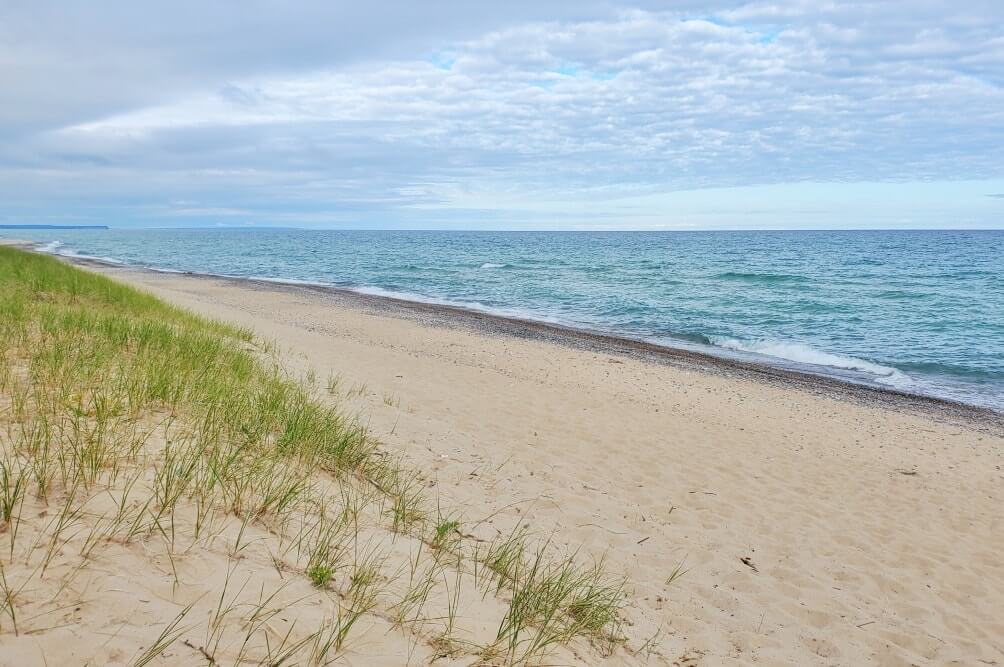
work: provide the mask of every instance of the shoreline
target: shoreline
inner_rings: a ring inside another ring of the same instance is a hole
[[[519,317],[495,314],[455,305],[433,303],[362,292],[347,288],[290,281],[159,269],[106,261],[97,258],[52,254],[57,258],[78,266],[227,282],[239,286],[251,286],[255,289],[307,293],[330,300],[335,305],[419,322],[429,326],[459,329],[490,336],[501,336],[552,343],[575,349],[622,356],[651,363],[708,373],[727,378],[738,378],[786,389],[794,389],[869,406],[916,413],[977,427],[995,434],[1004,433],[1004,412],[978,405],[805,371],[780,366],[619,336],[599,331]],[[37,252],[35,244],[16,242],[17,246]]]

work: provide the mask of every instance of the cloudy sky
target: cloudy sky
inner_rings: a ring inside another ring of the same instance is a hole
[[[149,227],[248,225],[353,228],[673,228],[1004,227],[1004,3],[999,0],[615,2],[611,0],[475,2],[195,1],[4,0],[0,6],[0,223],[88,224]]]

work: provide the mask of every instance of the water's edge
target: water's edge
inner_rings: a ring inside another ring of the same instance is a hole
[[[481,311],[460,306],[410,300],[338,287],[291,280],[266,279],[158,269],[124,264],[90,257],[55,255],[59,259],[77,266],[96,268],[107,274],[135,272],[157,275],[166,274],[198,280],[224,281],[242,289],[258,289],[310,295],[340,306],[417,321],[427,325],[462,329],[481,334],[542,341],[595,352],[626,356],[646,362],[663,364],[733,378],[740,378],[784,388],[790,388],[875,407],[924,414],[941,420],[998,434],[1004,434],[1004,412],[940,397],[908,392],[879,385],[861,383],[827,375],[703,351],[630,338],[593,330]],[[36,243],[17,244],[24,249],[38,252]]]

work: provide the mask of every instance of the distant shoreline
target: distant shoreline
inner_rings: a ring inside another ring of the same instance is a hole
[[[809,228],[792,227],[734,228],[594,228],[587,229],[554,227],[540,228],[513,228],[389,227],[300,227],[278,226],[190,226],[114,227],[115,231],[130,232],[161,231],[269,231],[397,233],[406,232],[424,233],[499,234],[706,234],[781,233],[821,233],[825,234],[840,233],[955,233],[1004,233],[1004,227],[901,227],[855,227],[837,228],[831,227]],[[0,229],[98,229],[109,230],[114,228],[104,225],[60,226],[38,225],[0,225]]]
[[[103,225],[45,225],[23,224],[0,224],[0,230],[106,230],[111,229],[107,226]]]
[[[1004,433],[1004,414],[993,409],[938,397],[911,393],[891,388],[860,383],[820,374],[648,342],[591,330],[483,312],[458,306],[413,301],[390,296],[367,294],[345,288],[188,272],[161,271],[150,268],[118,264],[93,258],[58,256],[63,260],[79,266],[90,266],[116,272],[136,271],[141,273],[225,282],[240,287],[310,295],[340,306],[416,321],[431,326],[466,330],[483,335],[550,342],[567,347],[599,353],[625,356],[643,361],[732,378],[741,378],[783,388],[792,388],[840,400],[849,400],[859,404],[930,415],[948,421],[975,425],[993,433]],[[24,244],[31,250],[34,244]]]

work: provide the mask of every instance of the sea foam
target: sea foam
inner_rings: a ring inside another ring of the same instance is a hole
[[[38,252],[53,254],[64,244],[59,241],[53,241],[42,245],[35,246]]]
[[[897,369],[854,357],[830,353],[801,343],[762,339],[749,341],[744,341],[733,338],[709,336],[711,344],[722,348],[780,359],[802,364],[863,373],[873,377],[874,381],[898,387],[905,387],[909,382],[909,378]]]

